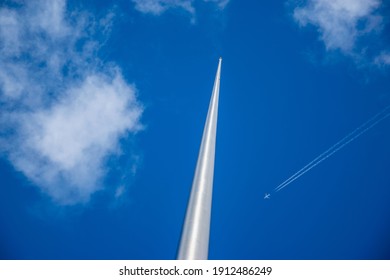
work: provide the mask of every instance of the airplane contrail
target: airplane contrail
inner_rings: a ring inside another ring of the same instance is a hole
[[[295,182],[295,177],[299,176],[300,178],[300,174],[304,172],[314,164],[318,161],[320,160],[337,148],[349,139],[353,137],[358,133],[381,115],[387,111],[390,107],[390,106],[389,106],[385,108],[385,109],[378,113],[374,116],[358,127],[343,138],[324,152],[318,156],[302,168],[287,179],[275,188],[276,189],[283,188],[284,184],[289,184],[293,179]]]
[[[313,160],[291,176],[283,182],[276,187],[275,189],[276,193],[299,178],[335,153],[340,150],[360,136],[375,126],[383,120],[390,116],[390,112],[388,112],[384,115],[383,115],[390,107],[390,105],[364,123],[357,128],[339,141],[324,152],[322,153]],[[383,117],[377,118],[382,115]]]

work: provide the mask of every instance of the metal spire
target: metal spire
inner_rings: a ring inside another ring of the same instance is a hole
[[[211,211],[213,180],[216,136],[220,79],[221,66],[222,58],[220,58],[214,84],[206,121],[199,153],[190,196],[185,219],[178,253],[177,259],[184,259],[191,260],[198,259],[203,260],[208,258],[209,236]]]

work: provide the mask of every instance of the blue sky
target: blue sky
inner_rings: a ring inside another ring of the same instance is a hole
[[[237,1],[233,0],[123,0],[104,1],[42,0],[35,1],[5,0],[0,6],[0,259],[171,259],[175,258],[218,59],[223,56],[220,97],[210,247],[210,259],[390,259],[390,145],[390,118],[384,120],[279,192],[273,191],[277,186],[318,155],[390,104],[389,82],[390,50],[389,2],[378,0]],[[271,200],[262,199],[266,192],[271,193]]]

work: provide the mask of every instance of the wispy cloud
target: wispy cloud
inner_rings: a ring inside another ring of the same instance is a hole
[[[156,15],[160,15],[166,11],[170,9],[180,9],[186,11],[192,17],[194,17],[196,13],[196,8],[195,10],[194,4],[196,1],[211,2],[217,5],[217,8],[224,9],[230,0],[131,0],[135,5],[135,9],[143,13],[151,14]]]
[[[378,65],[390,65],[390,52],[386,52],[384,51],[375,58],[375,63]]]
[[[191,14],[195,14],[195,10],[193,6],[193,0],[131,0],[133,1],[135,5],[135,9],[143,13],[147,13],[157,15],[159,15],[166,11],[166,10],[175,8],[178,9],[182,9],[186,11]]]
[[[106,171],[106,158],[120,151],[119,141],[123,138],[135,133],[141,129],[140,119],[143,109],[137,98],[134,86],[126,82],[118,66],[113,63],[105,66],[98,58],[96,53],[100,45],[98,38],[102,38],[107,31],[112,14],[103,19],[98,20],[89,14],[78,11],[67,12],[66,0],[38,0],[36,1],[15,1],[11,7],[3,6],[0,10],[0,96],[0,148],[17,170],[21,171],[27,178],[56,201],[63,204],[71,204],[88,201],[92,194],[103,187],[101,183]]]
[[[369,39],[374,37],[378,38],[383,27],[383,17],[379,11],[381,4],[381,0],[307,0],[303,5],[295,8],[293,14],[295,20],[303,27],[310,25],[316,27],[320,35],[320,39],[325,45],[327,51],[339,51],[344,54],[360,60],[369,55],[374,56],[368,52],[374,52],[378,50],[370,49]]]
[[[224,9],[226,7],[230,0],[202,0],[205,2],[212,2],[216,4],[220,9]]]

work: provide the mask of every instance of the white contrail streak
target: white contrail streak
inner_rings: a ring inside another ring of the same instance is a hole
[[[357,128],[328,149],[302,168],[287,179],[275,188],[275,191],[279,191],[284,188],[322,162],[347,145],[366,132],[375,126],[380,122],[390,116],[390,112],[388,112],[384,115],[383,115],[390,107],[389,105],[386,108],[374,116]]]
[[[293,181],[295,181],[295,179],[298,175],[300,178],[300,174],[304,172],[305,173],[306,169],[310,168],[314,164],[318,161],[325,157],[326,157],[326,155],[330,153],[341,145],[356,134],[365,127],[367,126],[382,114],[387,111],[390,107],[390,106],[389,106],[371,118],[351,132],[335,144],[329,148],[324,152],[318,156],[302,168],[275,188],[276,190],[284,187],[284,185],[288,184]]]

